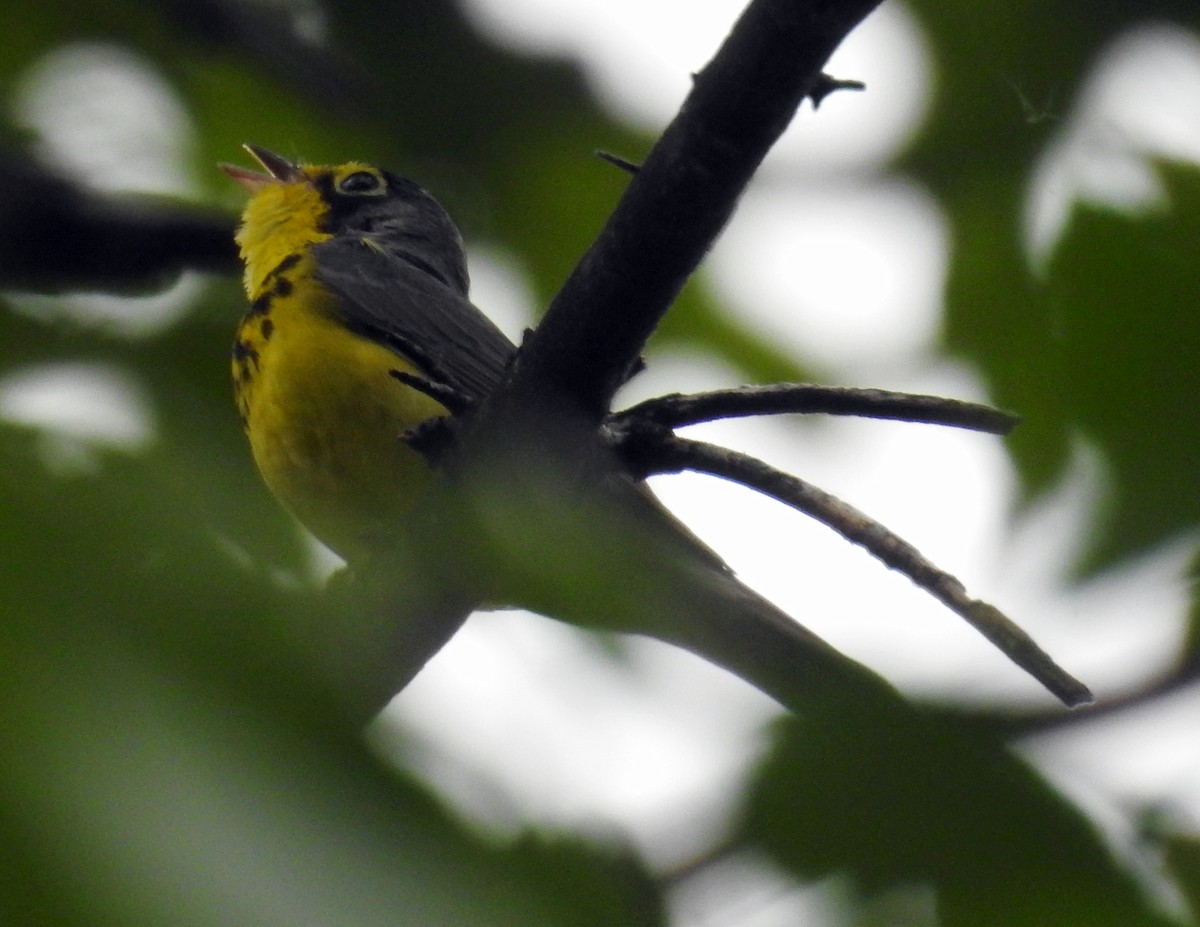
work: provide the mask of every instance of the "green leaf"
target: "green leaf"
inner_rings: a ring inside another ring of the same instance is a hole
[[[578,842],[527,841],[511,847],[494,844],[463,827],[408,778],[383,767],[342,714],[336,694],[289,647],[287,624],[307,600],[272,583],[270,571],[245,568],[205,526],[202,504],[182,478],[156,462],[95,451],[91,465],[69,475],[52,476],[42,465],[38,436],[0,429],[0,541],[7,554],[0,562],[0,767],[0,850],[7,878],[0,880],[0,920],[14,924],[363,924],[614,925],[662,923],[659,891],[633,855]]]
[[[845,872],[867,896],[897,886],[928,883],[936,889],[941,924],[945,927],[1111,927],[1164,924],[1132,879],[1113,859],[1093,824],[992,734],[948,713],[930,711],[863,722],[833,711],[788,721],[779,728],[779,739],[753,785],[742,836],[767,850],[783,865],[806,881]]]
[[[1200,315],[1190,294],[1200,293],[1200,262],[1195,261],[1195,243],[1200,235],[1200,170],[1178,165],[1162,165],[1159,170],[1169,195],[1169,208],[1137,218],[1086,204],[1077,208],[1041,283],[1020,270],[1020,258],[985,214],[999,208],[998,195],[979,200],[964,246],[970,250],[952,287],[948,336],[953,347],[979,359],[1001,405],[1018,410],[1026,419],[1010,440],[1017,461],[1032,491],[1046,488],[1061,474],[1073,440],[1081,437],[1099,450],[1111,471],[1112,490],[1086,566],[1104,566],[1187,531],[1200,520],[1200,499],[1186,488],[1194,484],[1199,423],[1193,400],[1200,388]]]
[[[1022,248],[1020,219],[1029,174],[1071,110],[1080,86],[1105,49],[1128,29],[1151,22],[1200,26],[1195,4],[1173,0],[1101,5],[1062,0],[964,6],[944,0],[917,0],[912,4],[933,45],[936,85],[929,122],[900,163],[936,193],[949,220],[952,241],[945,338],[948,349],[980,365],[997,401],[1026,417],[1010,441],[1027,499],[1049,488],[1063,473],[1075,437],[1093,442],[1113,467],[1114,498],[1080,569],[1090,572],[1154,545],[1196,522],[1196,508],[1189,499],[1168,500],[1170,482],[1183,476],[1179,451],[1197,440],[1188,425],[1196,417],[1172,418],[1181,406],[1173,391],[1195,383],[1190,370],[1179,363],[1195,332],[1184,294],[1197,291],[1186,264],[1194,233],[1193,184],[1169,168],[1173,214],[1139,221],[1084,209],[1076,216],[1043,288],[1032,276]],[[1166,301],[1168,280],[1182,287]],[[1131,407],[1136,401],[1145,407],[1145,417]]]

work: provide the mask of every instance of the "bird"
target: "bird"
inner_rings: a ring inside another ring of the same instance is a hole
[[[480,405],[503,384],[518,348],[469,298],[469,278],[463,237],[443,206],[416,181],[360,160],[330,165],[296,163],[259,145],[244,146],[264,171],[224,163],[223,170],[250,194],[235,236],[244,267],[243,283],[250,305],[236,329],[231,360],[236,406],[257,467],[270,491],[324,544],[359,571],[402,542],[407,517],[436,473],[428,439],[432,427]],[[846,656],[736,579],[724,562],[656,500],[635,474],[619,474],[611,500],[651,531],[658,553],[634,556],[630,569],[653,569],[669,580],[676,602],[672,608],[625,609],[625,614],[595,622],[675,643],[737,674],[787,707],[799,708],[821,692],[865,704],[893,705],[900,695],[882,678]],[[1048,672],[1027,668],[1071,706],[1090,699],[1090,693],[1009,623],[1004,627]],[[408,637],[425,649],[441,646],[465,616],[455,615],[441,628],[420,628]],[[418,652],[394,678],[402,686],[432,654]]]
[[[435,397],[396,378],[395,371],[436,383],[466,404],[480,402],[500,383],[517,347],[468,297],[469,279],[461,234],[439,201],[412,180],[357,160],[334,166],[297,165],[263,147],[246,146],[267,173],[225,164],[223,169],[251,194],[235,238],[244,264],[244,286],[251,305],[237,329],[231,356],[237,408],[257,466],[270,491],[323,543],[353,566],[364,562],[389,541],[432,474],[427,459],[399,436],[423,423],[451,414]]]

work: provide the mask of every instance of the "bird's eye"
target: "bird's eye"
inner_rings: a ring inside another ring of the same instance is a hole
[[[357,171],[347,175],[337,183],[337,189],[342,193],[353,195],[368,195],[382,192],[383,182],[380,176],[368,171]]]

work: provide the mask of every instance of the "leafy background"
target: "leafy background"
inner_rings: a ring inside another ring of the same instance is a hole
[[[635,157],[653,141],[647,130],[616,122],[568,57],[518,54],[483,37],[447,2],[274,3],[21,2],[0,35],[0,282],[9,288],[0,321],[3,622],[0,626],[0,911],[6,924],[791,923],[790,896],[803,894],[809,923],[1146,924],[1189,922],[1199,880],[1196,824],[1168,793],[1099,818],[1051,785],[1025,758],[1077,735],[1087,722],[947,696],[927,704],[906,729],[855,728],[831,704],[801,719],[777,720],[747,757],[752,768],[689,860],[656,861],[620,830],[520,821],[492,830],[435,791],[420,736],[382,752],[339,728],[325,683],[288,659],[286,626],[319,595],[312,551],[257,483],[232,416],[224,357],[243,300],[226,234],[238,199],[211,167],[252,139],[316,161],[359,157],[401,167],[437,191],[475,243],[516,263],[533,305],[544,305],[618,197],[624,179],[586,156],[598,147]],[[1102,461],[1106,482],[1077,568],[1082,579],[1125,568],[1156,549],[1190,549],[1200,515],[1195,463],[1198,437],[1200,176],[1195,167],[1130,135],[1117,140],[1158,181],[1158,200],[1135,210],[1078,204],[1055,248],[1031,262],[1018,217],[1048,153],[1084,124],[1080,113],[1107,48],[1147,22],[1197,28],[1192,2],[959,4],[912,0],[933,77],[927,112],[908,144],[875,173],[912,180],[936,199],[949,241],[941,351],[975,366],[993,399],[1027,419],[1007,445],[1027,505],[1069,477],[1079,446]],[[151,132],[117,153],[126,172],[98,192],[45,157],[67,138],[70,164],[87,163],[89,128],[123,113],[66,106],[31,93],[34,76],[101,53],[170,91]],[[830,368],[740,319],[708,286],[690,286],[656,339],[656,352],[686,349],[753,381],[807,378]],[[1200,654],[1193,616],[1177,615],[1179,650],[1133,672],[1109,737],[1136,739],[1187,693]],[[151,297],[175,279],[170,264],[147,268],[138,229],[205,275],[191,275],[166,302]],[[115,424],[53,425],[101,395],[130,413]],[[18,388],[51,378],[58,402],[31,409]],[[170,191],[159,198],[110,198],[121,187]],[[1165,740],[1196,740],[1186,712]],[[476,802],[490,794],[483,769]]]

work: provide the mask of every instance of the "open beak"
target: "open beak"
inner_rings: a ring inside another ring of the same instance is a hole
[[[308,179],[299,167],[281,156],[259,146],[247,144],[243,148],[267,171],[264,173],[235,165],[223,163],[219,166],[224,172],[251,194],[256,193],[270,183],[294,183]]]

